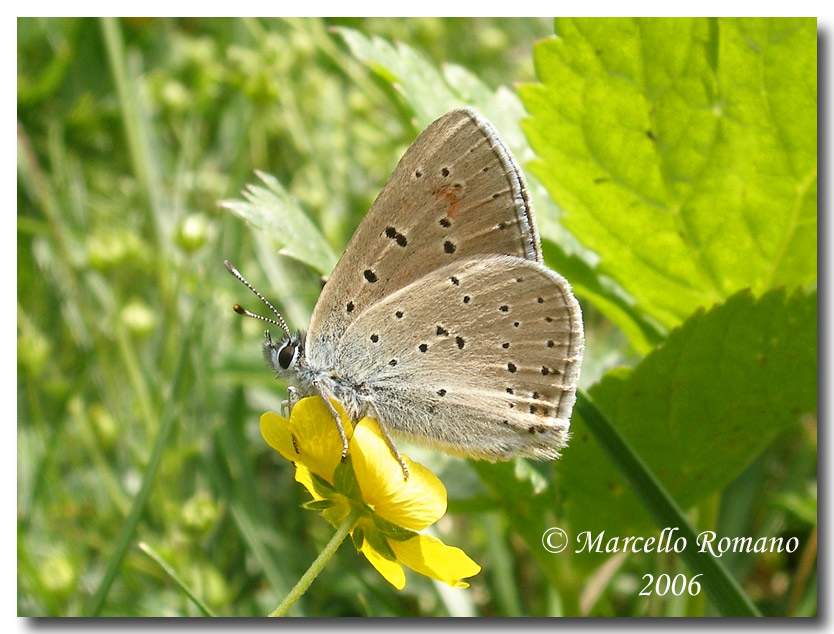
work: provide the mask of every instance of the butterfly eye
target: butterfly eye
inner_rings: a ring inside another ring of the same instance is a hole
[[[290,366],[292,362],[295,357],[296,351],[296,345],[287,344],[279,351],[278,356],[278,362],[282,369],[286,369]]]

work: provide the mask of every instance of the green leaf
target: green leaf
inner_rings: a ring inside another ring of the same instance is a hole
[[[332,498],[337,495],[337,491],[322,477],[310,471],[312,482],[317,493],[324,498]]]
[[[782,508],[801,521],[806,523],[811,526],[816,526],[818,519],[818,508],[816,496],[810,495],[801,495],[795,492],[791,492],[775,497],[774,504]]]
[[[370,529],[364,532],[364,540],[379,554],[389,561],[398,561],[395,554],[382,534],[376,530]]]
[[[259,171],[255,172],[267,187],[249,184],[243,194],[245,201],[221,201],[220,206],[233,212],[245,220],[256,229],[266,232],[280,249],[282,254],[295,259],[308,265],[323,275],[328,275],[336,264],[337,257],[320,232],[276,178]]]
[[[699,311],[672,333],[664,345],[646,357],[636,368],[611,371],[590,391],[593,401],[684,510],[730,483],[776,435],[816,408],[816,293],[796,292],[789,296],[780,289],[756,299],[748,292],[741,292],[708,312]],[[609,531],[619,535],[636,534],[650,526],[648,516],[593,438],[581,416],[573,416],[571,443],[560,462],[558,483],[565,495],[565,508],[573,530]]]
[[[548,485],[548,479],[536,470],[529,461],[522,458],[518,458],[512,461],[492,463],[484,462],[473,462],[472,465],[479,474],[483,482],[497,491],[504,497],[518,501],[530,499],[543,493]]]
[[[568,255],[558,244],[546,239],[542,241],[543,254],[548,266],[559,272],[568,279],[576,295],[594,304],[596,308],[621,328],[634,349],[641,354],[646,354],[664,338],[661,328],[650,319],[635,308],[633,300],[627,296],[617,284],[591,267],[588,263],[576,256]]]
[[[338,464],[334,473],[334,486],[337,491],[345,496],[349,499],[360,504],[364,504],[360,487],[356,478],[350,454],[345,459]]]
[[[374,513],[372,516],[375,525],[380,532],[384,537],[398,541],[403,541],[415,537],[418,533],[390,522],[379,516]]]
[[[522,126],[539,158],[531,167],[565,212],[563,224],[601,257],[599,272],[618,281],[636,301],[639,309],[670,328],[677,325],[700,306],[709,306],[746,287],[758,294],[782,285],[807,285],[816,279],[816,21],[812,19],[568,19],[556,21],[557,37],[539,42],[534,50],[539,83],[522,87],[522,100],[533,117]]]
[[[315,500],[309,501],[301,505],[304,509],[315,511],[323,511],[331,508],[337,503],[333,500],[329,499],[322,499],[320,500]]]
[[[354,546],[357,550],[361,550],[365,539],[364,534],[364,529],[360,526],[356,526],[351,534],[351,536]]]
[[[453,109],[471,105],[493,124],[518,160],[522,162],[534,156],[518,122],[525,113],[520,100],[514,93],[505,87],[493,90],[480,79],[465,68],[455,65],[446,65],[440,70],[419,53],[405,44],[395,44],[378,37],[369,38],[357,31],[345,28],[334,29],[342,36],[352,53],[392,86],[402,97],[406,108],[413,113],[413,122],[417,131],[422,130],[440,116]],[[545,216],[558,215],[558,211],[547,201],[553,214],[546,212]],[[543,189],[539,192],[547,197]]]
[[[337,28],[333,30],[342,37],[354,56],[361,60],[390,84],[403,98],[414,113],[417,127],[422,130],[437,117],[454,108],[462,105],[457,95],[452,92],[437,69],[415,50],[405,44],[394,44],[378,36],[368,37],[358,31],[347,28]]]

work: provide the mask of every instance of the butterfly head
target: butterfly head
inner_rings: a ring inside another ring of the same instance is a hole
[[[224,265],[230,273],[254,293],[274,314],[275,318],[267,317],[253,313],[237,304],[233,305],[235,312],[244,316],[254,318],[281,328],[286,335],[278,342],[273,341],[270,332],[266,330],[263,348],[263,352],[267,363],[279,377],[286,377],[298,374],[298,363],[303,358],[304,340],[306,336],[302,333],[291,333],[283,317],[268,300],[247,281],[234,266],[224,260]]]
[[[300,332],[283,337],[280,341],[274,341],[269,331],[265,331],[263,350],[265,359],[269,367],[280,377],[285,378],[297,374],[299,361],[303,356],[305,336]]]

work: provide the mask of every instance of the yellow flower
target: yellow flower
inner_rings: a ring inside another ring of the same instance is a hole
[[[290,420],[270,412],[263,414],[260,424],[262,435],[268,444],[296,466],[296,480],[306,487],[314,499],[305,507],[320,511],[336,527],[356,508],[361,512],[350,533],[355,546],[387,581],[399,590],[405,586],[404,565],[419,573],[457,587],[469,586],[462,580],[480,572],[480,566],[458,548],[447,546],[437,539],[417,532],[435,523],[446,512],[446,490],[438,478],[426,468],[404,456],[410,475],[405,481],[401,467],[391,453],[374,418],[363,418],[354,427],[338,403],[332,402],[340,414],[349,445],[348,460],[341,462],[342,443],[330,412],[323,400],[317,397],[301,399],[293,408]]]

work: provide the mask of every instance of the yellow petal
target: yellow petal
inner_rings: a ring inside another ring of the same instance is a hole
[[[405,586],[406,581],[404,572],[401,566],[397,562],[386,559],[370,546],[366,539],[360,551],[374,568],[393,586],[398,590],[402,590]]]
[[[321,495],[318,494],[313,483],[312,475],[308,468],[299,463],[300,464],[296,464],[296,470],[295,479],[305,487],[312,496],[314,500],[318,500],[323,499]]]
[[[296,468],[295,479],[305,487],[315,500],[323,499],[314,486],[312,472],[303,464],[301,454],[297,453],[292,441],[292,434],[289,428],[290,420],[268,411],[261,416],[260,427],[262,435],[268,444],[285,458],[294,463]]]
[[[265,412],[260,419],[260,429],[263,437],[268,444],[285,458],[291,461],[297,461],[299,457],[294,448],[292,442],[292,435],[289,428],[290,421],[272,412]]]
[[[289,424],[289,430],[295,439],[298,450],[295,460],[303,464],[313,472],[332,483],[334,470],[341,460],[343,445],[334,419],[324,401],[318,397],[309,397],[301,400],[293,408]],[[341,416],[343,428],[349,440],[352,434],[352,427],[348,416],[337,402],[331,401]]]
[[[446,491],[441,481],[425,467],[404,457],[409,470],[409,480],[404,480],[401,466],[393,456],[380,431],[377,422],[370,418],[364,418],[356,426],[350,449],[355,473],[365,502],[371,506],[378,515],[392,523],[413,530],[420,530],[432,524],[445,514],[447,501]]]
[[[390,546],[399,561],[413,570],[428,577],[442,581],[453,587],[468,587],[469,584],[460,580],[478,574],[481,570],[480,566],[466,555],[461,549],[445,545],[438,539],[425,535],[420,535],[404,541],[387,540]]]

